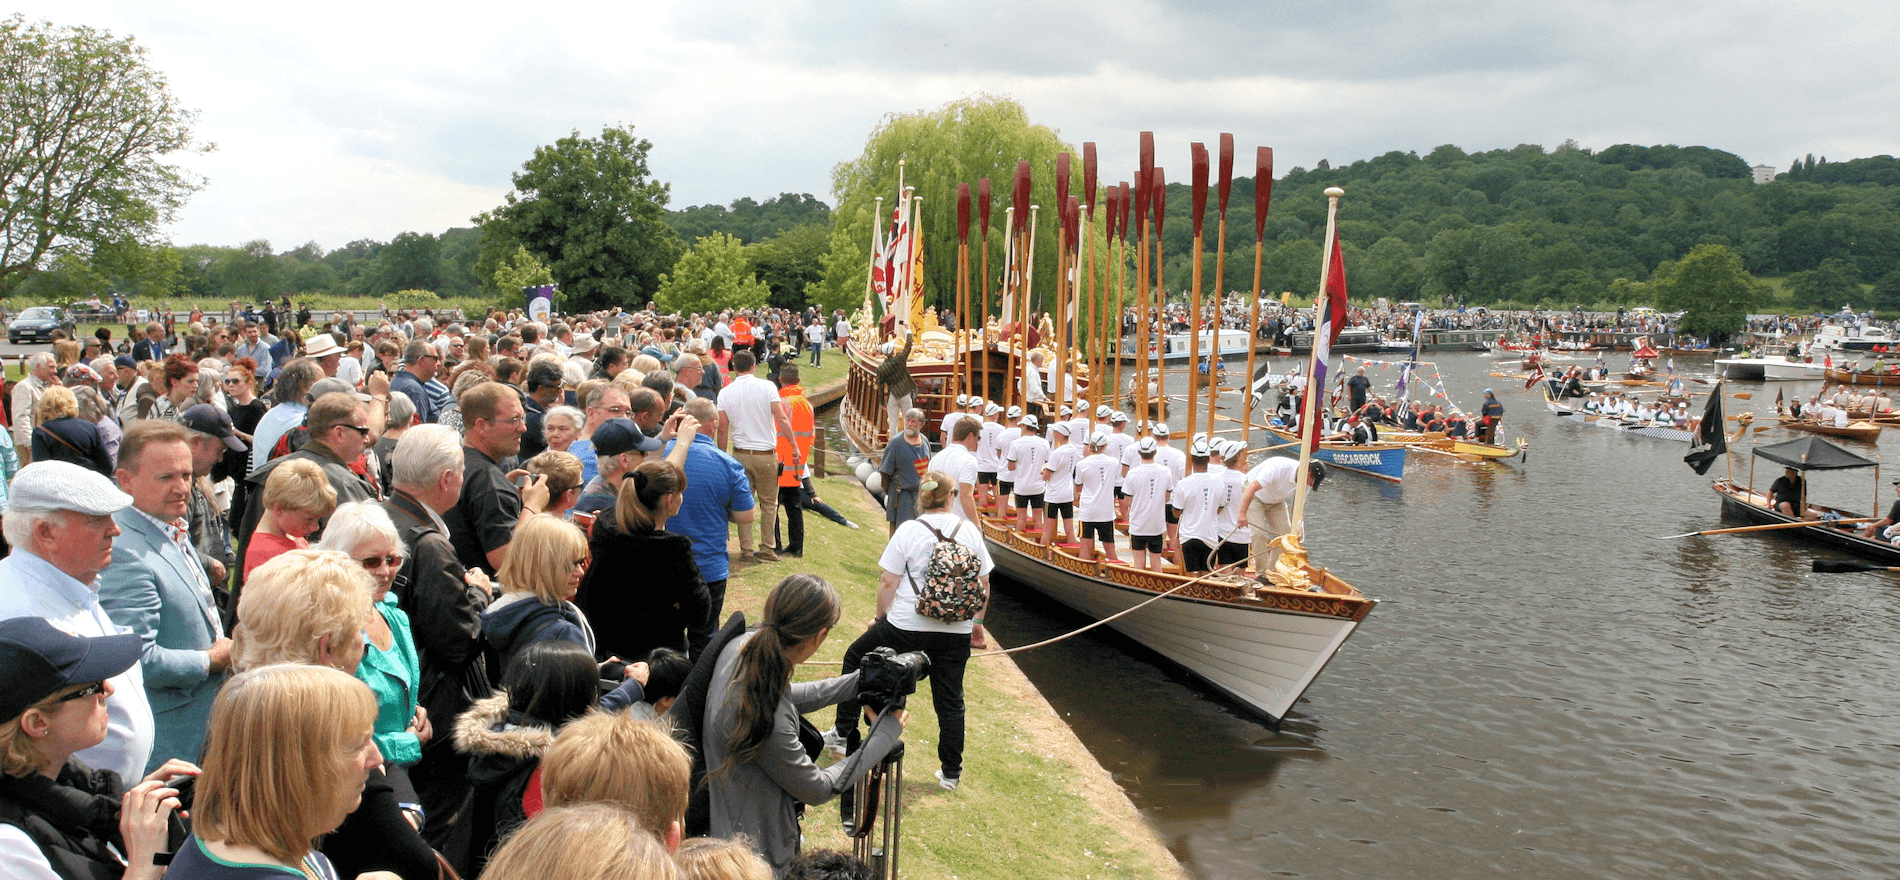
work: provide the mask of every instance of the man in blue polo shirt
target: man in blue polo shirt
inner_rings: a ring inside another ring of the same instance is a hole
[[[721,619],[730,562],[727,551],[730,522],[743,526],[753,521],[756,514],[751,486],[744,469],[737,460],[717,447],[713,435],[718,429],[718,409],[712,401],[701,398],[686,403],[684,411],[698,421],[698,430],[691,439],[685,467],[686,487],[679,512],[667,520],[666,530],[687,536],[692,542],[697,563],[711,597],[712,620]]]

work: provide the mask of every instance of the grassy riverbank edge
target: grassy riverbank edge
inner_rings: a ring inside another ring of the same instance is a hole
[[[955,792],[942,791],[935,782],[937,723],[926,682],[909,702],[900,863],[904,877],[968,880],[1015,880],[1022,877],[1122,878],[1187,878],[1186,873],[1123,792],[1008,656],[973,658],[966,672],[967,731],[962,786]],[[881,513],[860,486],[846,476],[815,481],[821,497],[862,528],[853,531],[806,512],[804,558],[736,566],[729,581],[725,614],[741,609],[756,624],[770,589],[789,573],[814,572],[826,578],[839,592],[846,606],[842,620],[815,660],[798,671],[799,681],[834,676],[844,650],[874,616],[879,556],[886,539]],[[808,809],[805,824],[806,846],[849,850],[850,842],[841,832],[835,802]],[[832,726],[829,709],[810,716],[821,729]]]

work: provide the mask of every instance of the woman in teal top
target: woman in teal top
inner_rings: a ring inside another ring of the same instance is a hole
[[[339,506],[328,522],[319,549],[343,551],[369,571],[375,582],[373,597],[378,614],[371,616],[365,630],[365,652],[356,674],[376,696],[378,713],[373,738],[388,765],[407,767],[420,759],[422,746],[433,736],[426,713],[418,705],[420,666],[409,620],[390,590],[406,555],[398,532],[385,511],[374,502],[357,502]]]

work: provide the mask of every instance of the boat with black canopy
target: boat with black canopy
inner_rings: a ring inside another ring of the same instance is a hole
[[[1812,471],[1872,468],[1876,504],[1878,504],[1879,461],[1861,456],[1817,436],[1805,436],[1794,440],[1754,447],[1751,452],[1748,482],[1744,484],[1730,477],[1714,482],[1713,488],[1721,498],[1723,512],[1753,523],[1789,525],[1780,532],[1853,552],[1866,557],[1900,565],[1900,547],[1887,541],[1862,537],[1859,528],[1836,523],[1840,520],[1867,521],[1866,515],[1816,502],[1806,497],[1806,474]],[[1802,517],[1791,516],[1771,507],[1767,491],[1756,491],[1754,484],[1754,458],[1761,458],[1800,472],[1803,477]],[[1811,519],[1811,524],[1803,526],[1794,525]]]

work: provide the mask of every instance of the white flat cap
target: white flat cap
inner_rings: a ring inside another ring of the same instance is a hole
[[[10,487],[10,507],[46,510],[68,510],[96,516],[113,514],[132,504],[132,497],[118,489],[112,480],[92,470],[64,461],[47,460],[30,464],[16,475]]]

